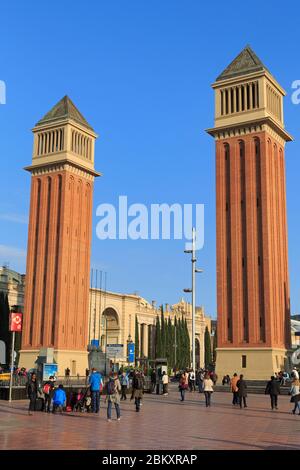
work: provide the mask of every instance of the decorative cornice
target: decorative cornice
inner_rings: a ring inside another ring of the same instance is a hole
[[[251,121],[244,123],[239,123],[228,126],[217,127],[208,129],[205,131],[215,138],[215,140],[219,140],[226,139],[232,137],[237,137],[250,134],[261,132],[267,130],[271,134],[284,146],[285,142],[293,140],[292,136],[281,127],[272,119],[269,117],[263,119]]]
[[[78,165],[74,164],[69,161],[64,161],[41,166],[37,166],[33,165],[24,168],[25,170],[30,172],[33,176],[49,174],[55,172],[64,171],[68,171],[74,174],[85,178],[93,182],[95,176],[100,176],[101,174],[93,170],[88,169],[81,167]]]

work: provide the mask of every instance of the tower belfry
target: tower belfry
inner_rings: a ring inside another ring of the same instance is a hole
[[[235,372],[245,373],[247,378],[264,379],[287,365],[287,352],[290,347],[290,309],[288,263],[284,148],[286,142],[293,140],[284,128],[283,109],[283,98],[286,93],[248,45],[217,78],[212,86],[215,91],[215,126],[207,131],[214,137],[216,144],[216,206],[217,244],[217,298],[218,332],[217,371],[219,376]]]
[[[65,96],[33,128],[34,139],[32,164],[25,169],[31,173],[31,195],[28,239],[23,337],[20,358],[21,366],[32,367],[41,348],[54,348],[54,359],[58,362],[60,374],[68,367],[74,373],[82,373],[87,365],[87,340],[92,214],[93,180],[100,174],[94,170],[94,145],[97,135],[69,98]]]

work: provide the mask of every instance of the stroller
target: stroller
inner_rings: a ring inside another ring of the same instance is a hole
[[[80,389],[78,392],[73,393],[71,399],[71,403],[72,411],[88,412],[90,410],[91,406],[91,399],[89,387],[86,387],[86,388],[83,393]]]

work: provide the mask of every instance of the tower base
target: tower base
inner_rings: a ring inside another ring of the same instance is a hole
[[[216,373],[218,377],[218,382],[222,381],[222,378],[228,374],[231,376],[235,373],[240,374],[244,374],[246,380],[265,380],[270,379],[270,376],[281,370],[288,370],[290,367],[288,356],[288,352],[286,349],[268,348],[217,348],[216,367]]]
[[[85,372],[88,367],[88,351],[68,350],[60,350],[54,349],[54,360],[58,365],[58,376],[65,376],[65,371],[68,367],[70,370],[70,375],[72,376],[76,375],[85,376]],[[40,350],[20,350],[19,367],[25,367],[26,369],[37,368],[35,363],[40,352]]]

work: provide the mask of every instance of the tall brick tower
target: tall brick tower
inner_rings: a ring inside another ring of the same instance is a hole
[[[26,168],[31,174],[31,196],[28,241],[24,315],[24,327],[20,357],[20,366],[32,367],[41,348],[54,348],[54,360],[58,363],[60,375],[68,366],[73,374],[83,373],[87,364],[87,341],[90,265],[93,183],[94,177],[100,175],[94,169],[94,145],[97,135],[69,98],[66,96],[37,123],[33,130],[34,136],[33,157],[31,166]]]
[[[287,352],[290,347],[290,309],[288,263],[284,148],[286,142],[293,140],[284,128],[283,113],[283,101],[284,91],[250,47],[246,47],[216,80],[212,86],[215,91],[215,126],[207,131],[216,140],[216,214],[217,236],[217,303],[218,327],[217,372],[219,377],[232,372],[244,373],[248,379],[265,379],[275,372],[288,365]]]

